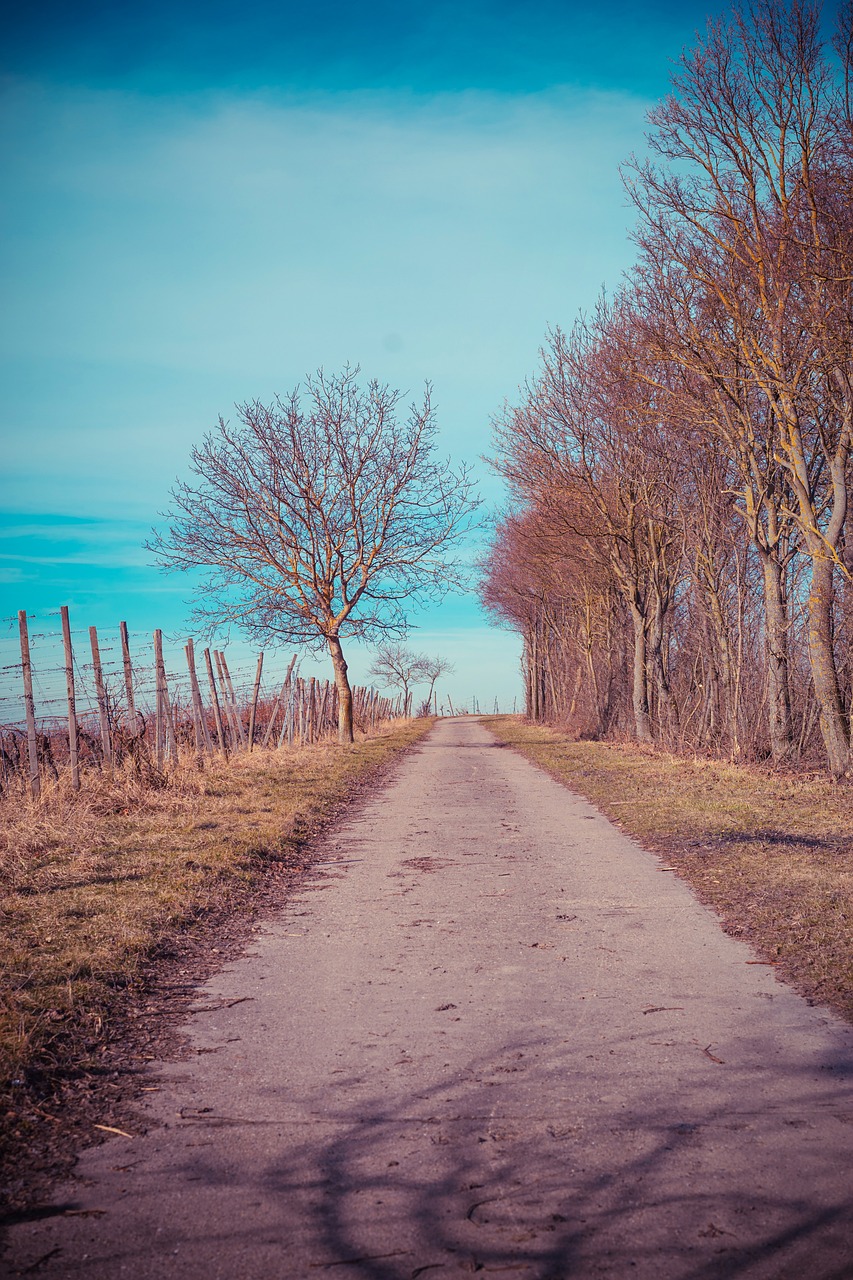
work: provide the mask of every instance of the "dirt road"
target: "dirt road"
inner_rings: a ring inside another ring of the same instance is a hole
[[[199,992],[190,1059],[158,1068],[159,1091],[147,1094],[148,1134],[114,1139],[82,1156],[79,1180],[59,1190],[57,1204],[73,1210],[14,1228],[8,1266],[13,1274],[110,1280],[271,1280],[322,1275],[397,1280],[494,1272],[531,1280],[577,1277],[756,1277],[822,1280],[853,1276],[853,1031],[777,983],[772,970],[729,937],[676,878],[593,809],[493,739],[475,720],[444,721],[399,767],[387,788],[331,836],[302,892],[258,934],[252,949]]]

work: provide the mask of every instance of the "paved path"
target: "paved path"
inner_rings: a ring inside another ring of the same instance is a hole
[[[660,862],[615,830],[597,811],[493,739],[475,720],[444,721],[398,768],[391,784],[333,836],[300,895],[260,933],[251,951],[207,984],[190,1027],[196,1057],[164,1067],[161,1092],[148,1094],[152,1125],[146,1138],[115,1139],[83,1155],[79,1181],[59,1190],[59,1199],[83,1211],[14,1229],[11,1267],[46,1280],[69,1276],[96,1280],[272,1280],[320,1276],[402,1280],[498,1273],[526,1280],[590,1277],[827,1279],[853,1276],[853,1032],[777,983]]]

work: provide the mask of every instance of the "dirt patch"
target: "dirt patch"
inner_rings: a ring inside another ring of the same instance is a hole
[[[415,870],[430,873],[437,872],[448,867],[456,865],[456,863],[452,860],[437,857],[425,856],[424,857],[408,859],[401,862],[401,866]]]

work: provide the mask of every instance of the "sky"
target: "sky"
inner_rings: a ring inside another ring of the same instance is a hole
[[[75,629],[96,625],[112,635],[122,618],[141,642],[157,626],[173,638],[186,633],[191,582],[159,571],[143,546],[176,478],[188,475],[189,450],[237,403],[287,393],[312,370],[359,363],[364,373],[418,396],[432,382],[443,448],[452,461],[475,466],[486,511],[499,509],[503,493],[487,467],[491,419],[533,370],[547,327],[568,324],[631,264],[630,213],[620,183],[618,164],[644,148],[645,114],[667,90],[672,62],[706,24],[705,4],[462,0],[438,3],[169,2],[125,5],[36,0],[7,18],[0,70],[0,275],[3,299],[0,351],[0,669],[0,722],[17,694],[13,669],[18,609],[26,609],[36,636],[57,631],[59,605],[69,605]],[[480,611],[473,579],[469,590],[412,617],[411,646],[455,663],[446,691],[456,704],[509,710],[521,696],[519,641]],[[364,683],[371,654],[351,651],[352,677]],[[231,636],[235,667],[250,670],[249,651]],[[328,673],[307,660],[305,672]]]

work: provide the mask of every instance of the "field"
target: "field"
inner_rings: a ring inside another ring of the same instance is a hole
[[[748,941],[763,960],[777,967],[778,975],[815,1002],[825,1003],[853,1022],[853,790],[821,777],[779,773],[700,758],[679,757],[630,745],[572,740],[552,729],[510,717],[486,717],[484,723],[501,738],[597,805],[616,825],[662,856],[720,916],[728,933]]]

